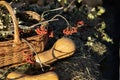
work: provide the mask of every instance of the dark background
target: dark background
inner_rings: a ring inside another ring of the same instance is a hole
[[[120,37],[119,33],[120,35],[119,26],[120,28],[119,23],[120,23],[119,20],[120,19],[119,16],[119,5],[120,5],[118,1],[119,0],[103,0],[103,6],[105,7],[106,11],[105,15],[103,17],[105,20],[106,24],[110,24],[108,23],[112,21],[111,26],[108,26],[107,30],[106,28],[106,32],[107,32],[109,36],[113,38],[114,44],[112,45],[108,45],[110,50],[111,50],[111,53],[107,56],[105,60],[104,61],[103,59],[104,63],[100,63],[105,65],[103,68],[103,76],[105,79],[112,80],[119,80],[119,60],[120,62],[119,57],[119,49],[120,51],[119,47],[120,45],[119,46]]]

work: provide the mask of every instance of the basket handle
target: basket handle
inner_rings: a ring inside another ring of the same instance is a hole
[[[18,22],[12,8],[9,3],[8,3],[5,1],[0,1],[0,7],[2,5],[6,7],[6,8],[9,12],[11,16],[13,22],[14,28],[14,44],[20,44],[21,43],[20,38],[19,32],[18,29]]]

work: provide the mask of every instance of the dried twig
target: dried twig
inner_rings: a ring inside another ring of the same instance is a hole
[[[49,19],[51,20],[43,21],[38,23],[28,27],[26,26],[27,27],[19,26],[20,29],[27,29],[25,30],[35,28],[35,26],[37,26],[43,23],[55,21],[59,20],[57,19]]]
[[[33,48],[27,40],[23,39],[24,43],[25,41],[31,49],[35,54],[36,55],[38,55],[34,48]],[[42,70],[43,71],[44,71],[43,66],[39,57],[40,56],[37,56],[39,60],[40,63],[39,63]]]

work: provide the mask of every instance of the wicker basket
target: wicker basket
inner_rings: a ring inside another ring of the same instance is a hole
[[[4,41],[0,42],[0,67],[2,67],[13,64],[19,63],[26,62],[26,57],[28,60],[28,56],[32,54],[33,54],[34,51],[35,51],[37,53],[41,52],[42,51],[43,51],[45,43],[46,43],[47,36],[45,35],[37,35],[30,37],[29,37],[25,39],[21,39],[20,36],[19,32],[18,31],[18,23],[15,15],[14,14],[14,13],[10,5],[8,5],[10,4],[4,1],[0,1],[0,6],[5,6],[11,16],[13,22],[14,28],[14,40]],[[31,45],[32,49],[30,47]],[[33,52],[33,48],[34,50]]]

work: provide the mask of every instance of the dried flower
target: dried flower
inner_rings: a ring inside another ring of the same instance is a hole
[[[50,31],[48,35],[50,36],[48,37],[54,37],[54,35],[53,31]]]
[[[85,24],[84,21],[80,20],[78,21],[77,22],[77,27],[81,27]]]
[[[45,28],[42,24],[40,27],[35,30],[38,35],[43,35],[48,33],[47,29],[45,29]]]
[[[76,23],[79,25],[84,25],[84,21],[81,20]]]
[[[65,35],[72,35],[73,33],[77,33],[77,27],[68,27],[64,29],[63,32]]]

